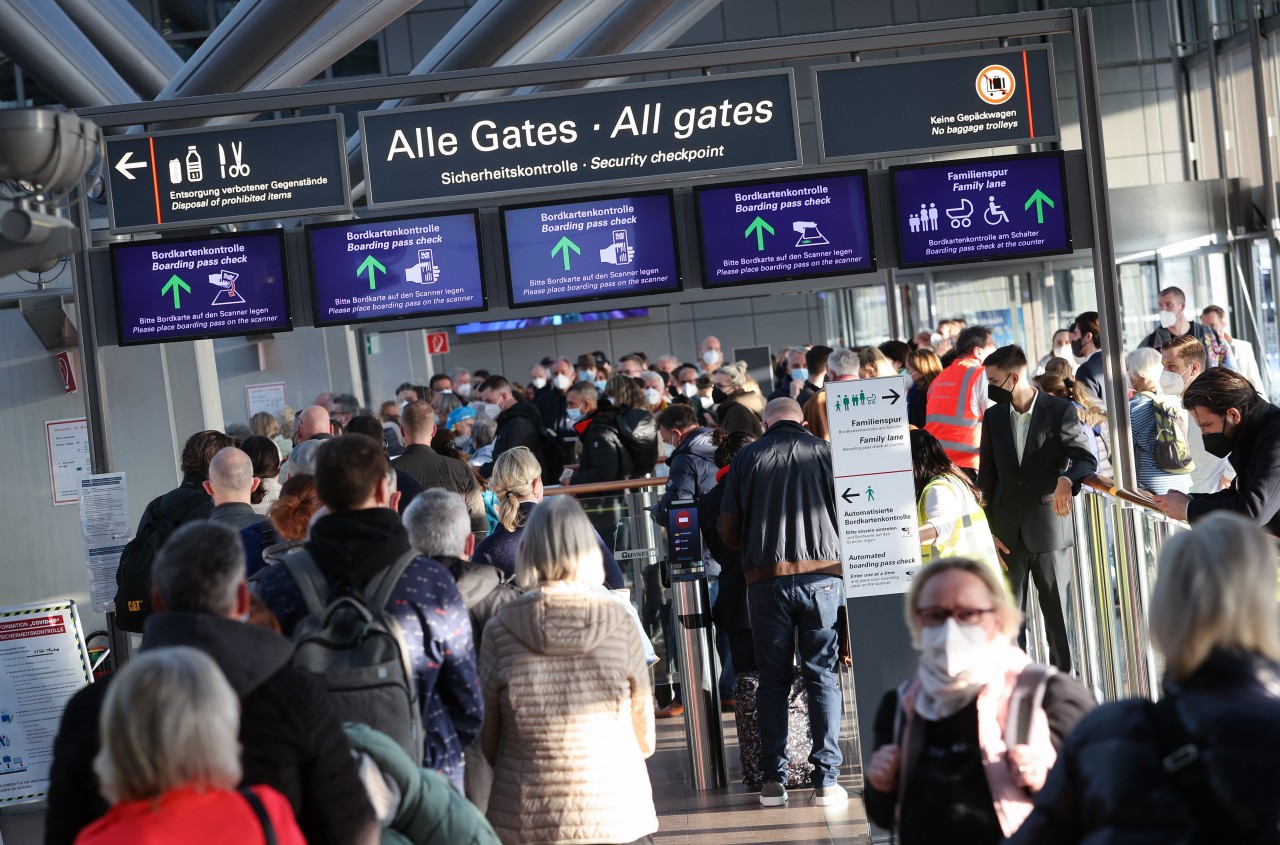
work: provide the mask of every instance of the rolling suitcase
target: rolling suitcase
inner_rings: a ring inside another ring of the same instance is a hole
[[[736,704],[735,709],[738,738],[744,781],[750,788],[759,790],[763,781],[760,766],[761,744],[758,726],[757,695],[759,684],[758,672],[752,671],[738,673],[735,689]],[[812,749],[807,697],[802,677],[797,668],[788,698],[788,737],[786,747],[789,762],[785,786],[792,788],[804,788],[812,785],[811,779],[814,768],[808,759]]]

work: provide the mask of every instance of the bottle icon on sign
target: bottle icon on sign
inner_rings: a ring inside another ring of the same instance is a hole
[[[195,145],[190,145],[185,159],[188,182],[197,182],[201,181],[203,177],[202,168],[202,161]]]

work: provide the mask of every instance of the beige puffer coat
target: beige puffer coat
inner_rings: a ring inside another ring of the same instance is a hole
[[[482,641],[479,668],[485,699],[485,721],[481,737],[484,754],[493,764],[494,780],[487,816],[505,845],[558,845],[572,843],[629,843],[658,830],[645,758],[654,752],[655,738],[652,694],[639,633],[626,610],[611,597],[590,585],[554,581],[506,604],[486,626]]]

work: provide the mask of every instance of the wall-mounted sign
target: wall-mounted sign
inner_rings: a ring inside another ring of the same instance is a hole
[[[261,384],[245,385],[247,415],[250,419],[257,414],[264,412],[278,417],[284,410],[286,403],[286,382],[274,382]]]
[[[427,351],[429,355],[441,355],[450,353],[449,335],[446,331],[427,333],[425,336],[425,340]]]
[[[248,123],[225,129],[191,129],[115,136],[107,139],[107,179],[110,226],[114,232],[154,231],[222,221],[262,219],[350,210],[342,115],[313,117]]]
[[[670,191],[617,197],[502,209],[502,216],[511,307],[515,307],[679,291],[681,286]]]
[[[866,176],[865,172],[701,188],[696,193],[705,287],[825,276],[874,271],[875,262],[869,222],[870,210]]]
[[[1059,134],[1051,48],[1046,44],[1023,49],[986,51],[957,55],[850,63],[816,68],[813,73],[821,160],[866,159],[912,152],[988,147],[1057,140]]]
[[[66,351],[57,354],[56,358],[59,368],[62,385],[65,393],[70,394],[76,392],[78,388],[71,353]]]
[[[316,323],[323,326],[483,310],[486,305],[476,212],[342,223],[308,227]]]
[[[1067,253],[1072,251],[1062,152],[973,159],[936,164],[903,166],[892,169],[901,267],[916,267]]]
[[[79,502],[81,480],[92,472],[87,421],[84,417],[45,421],[53,506],[75,505]]]
[[[282,232],[277,229],[248,233],[111,245],[120,345],[290,331],[291,327]]]
[[[710,171],[727,172],[798,164],[801,158],[792,71],[781,70],[481,101],[362,112],[360,118],[369,207],[395,206],[448,197],[501,194],[572,185],[645,181]]]

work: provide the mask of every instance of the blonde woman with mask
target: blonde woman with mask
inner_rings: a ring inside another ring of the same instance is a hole
[[[916,675],[885,695],[874,726],[876,748],[867,770],[866,806],[871,820],[896,832],[900,845],[995,845],[1014,833],[1032,810],[1032,795],[1041,789],[1069,731],[1096,702],[1082,685],[1049,666],[1035,664],[1013,644],[1022,616],[1012,605],[1000,580],[988,564],[964,558],[949,558],[923,568],[908,591],[905,618],[921,657]]]
[[[501,454],[495,462],[488,486],[497,498],[498,525],[492,533],[477,545],[472,558],[474,562],[495,566],[508,578],[515,577],[517,553],[522,533],[530,515],[544,499],[545,491],[541,478],[541,466],[531,451],[525,447],[514,447]],[[596,537],[604,563],[605,584],[611,589],[625,589],[625,581],[615,559],[597,533]]]

